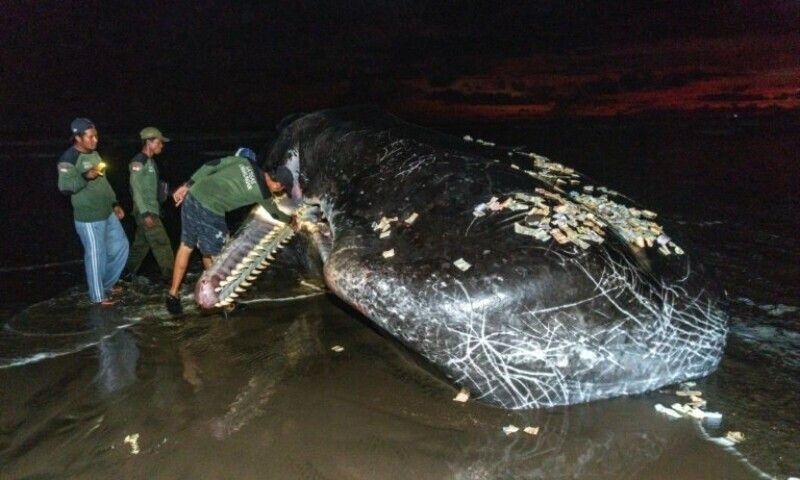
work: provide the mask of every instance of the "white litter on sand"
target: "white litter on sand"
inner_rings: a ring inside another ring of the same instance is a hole
[[[509,434],[516,433],[519,429],[519,428],[513,425],[510,425],[503,427],[503,430],[506,435],[511,435]]]

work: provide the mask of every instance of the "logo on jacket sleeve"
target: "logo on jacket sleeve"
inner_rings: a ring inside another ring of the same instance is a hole
[[[143,166],[141,162],[132,162],[131,165],[131,169],[134,171],[138,171],[142,170]]]
[[[64,173],[68,172],[69,170],[69,166],[71,166],[67,163],[60,163],[59,165],[58,163],[58,168],[59,172]]]

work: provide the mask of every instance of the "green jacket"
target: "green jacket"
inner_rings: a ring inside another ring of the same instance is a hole
[[[291,217],[278,210],[273,200],[264,178],[264,172],[256,165],[242,157],[230,156],[209,162],[195,172],[187,183],[190,187],[190,192],[201,205],[215,214],[223,216],[228,212],[243,206],[259,203],[274,217],[280,221],[287,222]]]
[[[102,160],[99,154],[95,151],[88,153],[82,153],[72,147],[63,153],[59,159],[57,167],[58,173],[58,187],[62,194],[70,196],[75,220],[81,222],[93,222],[107,219],[113,211],[113,207],[117,204],[117,198],[111,186],[105,176],[100,176],[92,180],[88,180],[83,176],[85,172],[98,165]]]
[[[134,209],[134,213],[143,216],[160,216],[160,209],[157,192],[159,180],[159,173],[158,168],[154,159],[147,157],[144,153],[140,152],[129,162],[130,182],[130,187],[133,200]]]

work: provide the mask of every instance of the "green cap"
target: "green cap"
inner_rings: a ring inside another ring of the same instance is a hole
[[[161,132],[157,128],[153,127],[148,127],[143,129],[140,133],[140,137],[142,140],[153,139],[159,139],[163,142],[168,142],[171,140],[163,136]]]

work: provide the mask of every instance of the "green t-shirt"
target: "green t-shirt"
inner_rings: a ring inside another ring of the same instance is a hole
[[[95,151],[88,153],[83,153],[72,147],[63,153],[58,162],[58,187],[62,193],[71,197],[75,220],[81,222],[93,222],[107,219],[113,211],[113,206],[117,204],[117,198],[111,186],[105,176],[99,176],[92,180],[86,180],[82,174],[99,164],[102,160],[99,154]]]
[[[159,175],[158,168],[154,159],[147,157],[144,153],[140,152],[129,162],[130,182],[130,186],[134,207],[134,212],[140,215],[145,216],[151,215],[155,216],[159,216],[160,212],[160,208],[158,200],[158,191]]]
[[[210,211],[223,216],[228,212],[244,206],[258,203],[265,207],[272,216],[281,221],[287,222],[291,217],[278,210],[272,199],[272,195],[266,184],[263,171],[249,160],[241,157],[231,156],[209,162],[202,166],[191,178],[188,183],[192,195],[201,205]]]

